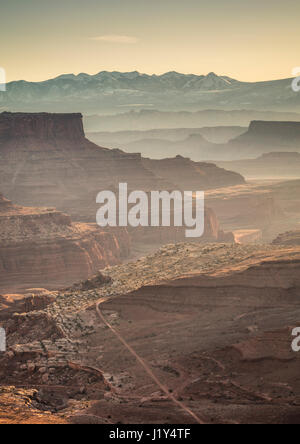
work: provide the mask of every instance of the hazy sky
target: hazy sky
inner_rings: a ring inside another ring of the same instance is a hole
[[[0,66],[6,69],[8,80],[23,79],[35,81],[42,80],[64,73],[74,73],[85,72],[93,74],[103,70],[138,71],[150,73],[161,73],[173,70],[186,73],[205,74],[212,71],[239,79],[252,81],[291,77],[292,68],[300,66],[299,33],[300,0],[88,0],[0,0]]]

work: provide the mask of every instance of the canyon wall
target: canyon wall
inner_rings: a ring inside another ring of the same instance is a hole
[[[115,265],[121,262],[122,258],[128,256],[130,248],[129,237],[125,230],[116,232],[105,232],[95,225],[80,223],[73,224],[70,217],[55,210],[14,206],[1,198],[0,203],[0,292],[24,291],[29,288],[40,287],[51,289],[55,289],[70,285],[85,279],[93,275],[100,269],[110,265]]]
[[[277,202],[271,189],[254,185],[244,185],[246,186],[229,187],[217,190],[208,190],[206,193],[206,203],[216,213],[223,228],[230,231],[242,229],[257,229],[262,230],[264,237],[269,239],[269,233],[272,227],[276,230],[279,225],[285,218],[285,214],[279,202]]]
[[[16,140],[21,139],[21,144],[17,147],[24,148],[34,141],[41,141],[42,145],[36,146],[28,146],[32,149],[41,149],[43,143],[52,143],[59,140],[69,141],[73,143],[72,147],[76,147],[79,143],[85,137],[83,127],[82,118],[82,114],[58,114],[36,113],[31,114],[27,113],[9,113],[3,112],[0,117],[0,142],[3,143]],[[55,147],[55,142],[53,146],[53,150]]]
[[[225,155],[222,157],[218,157],[218,159],[225,160],[230,160],[254,158],[262,154],[271,152],[300,151],[300,122],[258,121],[251,121],[248,131],[224,145],[222,149]]]
[[[300,144],[300,122],[290,122],[268,121],[252,121],[247,132],[234,140],[241,141],[253,141],[264,142],[267,140],[275,142],[276,144],[281,143],[285,145],[296,143]]]

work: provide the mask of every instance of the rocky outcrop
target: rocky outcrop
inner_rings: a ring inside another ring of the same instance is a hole
[[[291,246],[296,245],[300,245],[300,230],[294,230],[296,231],[291,231],[284,233],[280,234],[273,242],[274,245],[289,245]]]
[[[38,294],[33,294],[38,289],[30,289],[26,295],[18,294],[14,294],[0,295],[0,321],[11,319],[15,313],[27,313],[38,310],[44,310],[47,306],[55,301],[56,295],[44,289],[39,289]]]
[[[174,158],[158,160],[147,159],[143,159],[143,164],[147,169],[152,171],[155,175],[175,184],[180,190],[191,191],[201,191],[213,188],[245,184],[245,180],[240,174],[217,167],[215,164],[202,162],[194,162],[188,158],[187,159],[179,155]]]
[[[62,418],[47,411],[43,411],[39,409],[34,399],[37,392],[37,390],[28,389],[26,390],[14,387],[0,387],[0,424],[24,424],[28,425],[37,424],[41,425],[50,424],[67,424],[67,422]]]
[[[34,287],[42,287],[50,289],[59,288],[92,276],[100,269],[110,265],[114,265],[120,262],[122,257],[129,255],[130,243],[127,231],[104,232],[97,225],[80,223],[73,224],[69,216],[55,210],[15,206],[1,198],[4,205],[1,205],[0,218],[0,291],[7,292],[23,290]]]
[[[83,282],[80,282],[72,286],[72,289],[78,289],[76,290],[86,291],[95,289],[108,284],[111,284],[112,280],[109,276],[103,275],[102,273],[98,273],[97,275]]]

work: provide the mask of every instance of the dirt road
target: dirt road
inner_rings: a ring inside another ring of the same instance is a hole
[[[178,407],[190,416],[199,424],[205,424],[205,421],[198,416],[191,410],[181,402],[172,395],[169,390],[166,386],[162,384],[153,372],[148,365],[135,351],[126,341],[121,335],[105,318],[100,308],[101,304],[107,302],[107,298],[103,298],[97,302],[96,306],[96,310],[99,317],[102,321],[112,332],[129,352],[131,353],[149,376],[165,394],[168,399],[172,402]]]

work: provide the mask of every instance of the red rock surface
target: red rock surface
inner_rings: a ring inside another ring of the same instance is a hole
[[[85,279],[93,275],[100,269],[110,265],[118,264],[123,256],[128,256],[130,247],[129,237],[125,230],[117,232],[105,232],[95,225],[81,223],[73,224],[69,216],[55,210],[47,209],[14,206],[2,197],[0,207],[0,292],[7,292],[23,290],[34,287],[44,287],[50,289],[59,288]]]

